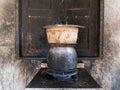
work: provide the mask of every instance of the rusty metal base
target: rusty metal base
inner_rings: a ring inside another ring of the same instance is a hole
[[[62,71],[58,71],[50,69],[47,69],[46,72],[47,74],[51,75],[56,79],[60,81],[64,81],[72,78],[72,76],[75,77],[73,76],[77,76],[78,72],[78,70],[77,69],[73,69],[66,72]],[[76,79],[78,78],[74,78],[72,79]]]

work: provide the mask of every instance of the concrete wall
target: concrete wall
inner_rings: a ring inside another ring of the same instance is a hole
[[[15,59],[15,33],[17,28],[18,22],[17,17],[18,19],[17,10],[17,0],[0,0],[0,90],[24,90],[26,85],[32,78],[39,69],[40,67],[40,62],[36,61],[29,61],[19,60]],[[120,0],[104,0],[105,7],[104,12],[104,33],[103,54],[103,58],[104,59],[93,61],[91,65],[89,61],[86,62],[85,60],[86,66],[88,69],[89,67],[89,71],[96,81],[102,86],[104,90],[120,90],[120,59],[120,13]]]
[[[120,90],[120,0],[104,0],[104,33],[103,50],[103,59],[101,60],[96,60],[92,66],[93,66],[91,70],[91,73],[94,78],[100,83],[105,90]]]

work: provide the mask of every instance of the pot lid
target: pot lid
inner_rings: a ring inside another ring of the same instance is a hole
[[[85,26],[79,25],[66,24],[57,24],[53,25],[49,25],[42,27],[46,29],[56,27],[67,27],[80,28],[85,28]]]

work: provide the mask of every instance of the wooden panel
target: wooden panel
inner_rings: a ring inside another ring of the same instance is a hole
[[[51,0],[29,0],[28,3],[29,3],[28,8],[33,9],[49,9],[51,4]]]
[[[99,57],[99,43],[100,41],[99,36],[100,32],[99,25],[99,7],[100,1],[98,0],[20,0],[20,24],[20,34],[19,39],[20,37],[20,41],[19,52],[20,50],[19,56],[23,58],[46,59],[48,51],[50,47],[49,43],[48,45],[46,34],[44,28],[43,30],[43,26],[47,25],[56,24],[60,23],[65,24],[65,23],[72,24],[82,25],[86,27],[85,29],[80,29],[79,32],[77,43],[75,46],[76,52],[77,50],[78,56],[79,58],[86,57],[88,58],[93,57]]]

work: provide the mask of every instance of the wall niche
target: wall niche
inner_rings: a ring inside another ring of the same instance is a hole
[[[19,0],[19,25],[16,37],[17,38],[16,43],[16,51],[17,57],[19,57],[21,59],[33,59],[46,60],[47,54],[50,47],[47,41],[47,37],[44,28],[43,30],[43,26],[54,24],[67,24],[65,23],[71,24],[82,25],[86,27],[87,28],[81,29],[80,28],[79,33],[77,43],[75,46],[79,59],[94,59],[98,58],[102,56],[102,26],[103,22],[101,20],[103,14],[101,6],[103,6],[103,0]]]

